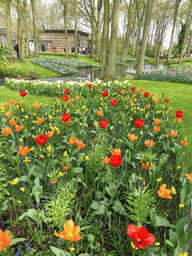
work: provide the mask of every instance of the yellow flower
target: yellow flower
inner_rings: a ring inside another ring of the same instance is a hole
[[[160,242],[156,242],[155,245],[156,246],[160,246]]]
[[[87,156],[85,156],[85,160],[88,161],[89,161],[89,157]]]
[[[67,150],[66,152],[65,150],[63,155],[66,157],[68,156]]]
[[[65,173],[60,172],[59,171],[58,176],[62,177]]]
[[[143,133],[143,131],[140,131],[141,136]]]
[[[18,203],[20,204],[21,202],[19,199]]]
[[[183,208],[184,206],[184,204],[180,203],[179,206],[179,208]]]
[[[179,254],[181,253],[177,254],[179,256],[188,256],[188,253]]]
[[[162,180],[161,176],[160,178],[157,179],[157,182],[163,181]]]
[[[74,248],[69,248],[70,251],[74,251],[76,249]]]
[[[22,187],[19,189],[23,192],[25,192],[25,189],[26,188]]]
[[[174,187],[171,188],[171,193],[174,194],[176,194],[176,191]]]
[[[135,243],[131,242],[131,246],[132,248],[137,250],[138,248],[133,244]]]
[[[54,230],[54,235],[58,237],[58,232],[57,234],[56,230]]]
[[[178,166],[177,169],[180,169],[181,167],[182,166]]]
[[[19,178],[16,178],[12,181],[9,182],[13,185],[17,185],[15,184],[19,183]]]

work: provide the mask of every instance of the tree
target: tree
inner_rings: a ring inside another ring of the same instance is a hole
[[[111,33],[110,44],[108,61],[105,74],[104,75],[105,78],[110,79],[115,76],[115,65],[116,49],[116,45],[118,26],[119,20],[120,4],[120,0],[114,0],[113,3],[112,23],[111,28]]]
[[[108,47],[109,31],[109,0],[104,0],[104,20],[102,36],[102,41],[101,54],[101,58],[102,64],[101,73],[104,74],[107,64],[107,55]]]
[[[168,52],[167,60],[167,64],[171,63],[170,62],[171,53],[173,46],[173,40],[175,32],[177,18],[178,16],[179,8],[181,1],[182,0],[175,0],[174,16],[173,25],[172,31],[170,44]]]
[[[5,7],[6,21],[7,37],[8,47],[12,50],[13,50],[12,35],[12,31],[11,27],[12,29],[11,16],[11,0],[6,0],[5,3]]]
[[[78,58],[78,54],[77,43],[77,0],[74,0],[74,4],[75,16],[75,57]]]
[[[179,51],[179,53],[181,53],[183,42],[186,29],[186,23],[182,23],[181,26],[181,30],[179,34],[179,38],[177,47]]]
[[[91,35],[91,54],[90,58],[94,58],[94,48],[95,32],[95,21],[94,17],[95,13],[95,0],[90,0],[89,5],[90,3],[91,15],[91,26],[92,30]]]
[[[180,55],[179,64],[180,66],[182,59],[182,58],[186,48],[187,38],[188,40],[189,30],[191,25],[192,19],[192,0],[190,0],[189,5],[189,7],[187,15],[187,19],[185,24],[186,26],[184,35],[183,40],[183,42]]]
[[[138,74],[142,72],[143,71],[143,67],[145,54],[147,42],[147,38],[149,29],[149,24],[150,26],[152,12],[153,8],[154,0],[148,0],[146,8],[146,13],[144,27],[142,42],[141,46],[140,53],[138,61],[138,65],[137,72]]]
[[[100,38],[100,20],[101,12],[103,1],[104,0],[98,0],[97,7],[97,17],[96,28],[96,32],[95,47],[96,59],[95,59],[97,63],[99,60],[99,47],[100,49],[99,45],[100,46],[99,42]]]
[[[68,0],[60,0],[64,8],[64,18],[65,34],[65,47],[66,51],[65,53],[65,57],[68,58],[68,38],[67,27],[67,23],[68,7]]]
[[[33,28],[34,44],[34,49],[35,47],[34,55],[37,59],[38,57],[38,41],[37,32],[36,17],[37,13],[36,15],[36,0],[31,0],[32,11],[33,23]]]

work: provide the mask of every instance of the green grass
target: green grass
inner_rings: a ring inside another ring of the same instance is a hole
[[[62,76],[61,75],[55,72],[39,66],[39,65],[34,64],[31,62],[31,58],[27,59],[26,57],[25,62],[26,63],[21,63],[17,60],[16,59],[16,63],[18,63],[20,67],[21,68],[28,73],[30,71],[32,71],[38,74],[39,74],[39,78],[57,77],[58,77]]]
[[[169,106],[172,107],[174,112],[178,110],[181,110],[185,116],[187,117],[183,118],[183,122],[179,124],[181,133],[180,134],[179,139],[183,141],[186,136],[189,144],[184,150],[186,151],[187,155],[186,162],[189,167],[192,166],[192,113],[191,108],[192,110],[192,85],[180,83],[162,82],[157,81],[139,80],[134,80],[133,78],[129,78],[131,79],[128,79],[133,85],[133,86],[137,86],[141,85],[144,88],[150,93],[154,93],[158,97],[162,94],[166,96],[166,98],[170,99]],[[119,79],[122,80],[122,81],[127,79],[125,79]]]

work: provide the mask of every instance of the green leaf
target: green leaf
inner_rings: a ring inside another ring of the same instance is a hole
[[[190,243],[188,242],[192,241],[192,229],[188,231],[187,234],[187,239],[186,237],[185,243]]]
[[[169,236],[171,243],[173,243],[176,247],[177,241],[177,237],[176,232],[172,231],[174,230],[169,229]]]
[[[55,253],[56,256],[70,256],[70,253],[66,251],[62,250],[52,246],[50,246],[51,250]]]
[[[92,234],[88,234],[87,238],[88,238],[89,243],[94,243],[94,236]]]
[[[106,206],[102,205],[100,205],[102,206],[93,213],[98,215],[101,214],[105,215],[107,211],[108,210]]]
[[[178,247],[182,247],[182,244],[184,244],[186,238],[186,234],[185,233],[189,224],[191,220],[191,219],[190,215],[188,215],[178,221],[177,225],[176,226],[176,231],[178,243]]]
[[[166,239],[165,241],[167,245],[171,247],[172,249],[176,247],[175,246],[170,240]]]
[[[18,238],[11,240],[11,244],[9,245],[11,246],[15,244],[26,240],[25,238]]]
[[[8,200],[5,200],[2,204],[1,210],[3,211],[7,210],[8,206]]]
[[[33,186],[32,193],[31,192],[30,196],[32,195],[34,196],[37,203],[39,203],[42,196],[43,188],[39,183],[39,178],[36,178],[34,182],[35,184],[35,186]]]
[[[150,213],[151,217],[152,224],[154,227],[158,227],[162,226],[165,227],[169,227],[174,228],[174,224],[173,226],[165,217],[159,216],[153,213]]]
[[[144,256],[154,256],[157,255],[153,253],[156,252],[157,252],[161,249],[158,247],[153,247],[148,249],[147,249],[143,255]]]
[[[93,203],[92,201],[91,208],[92,208],[96,210],[100,208],[101,207],[101,203],[98,201],[94,201]]]
[[[127,216],[127,213],[124,207],[120,201],[118,200],[117,200],[113,202],[113,206],[112,207],[116,212],[121,214],[122,215]]]
[[[126,162],[130,162],[131,158],[131,152],[127,149],[125,153],[124,159],[125,157]]]
[[[105,186],[105,188],[108,194],[112,197],[114,197],[117,191],[117,186],[113,183],[111,183],[109,187],[107,186]]]
[[[85,253],[81,254],[78,256],[89,256],[91,254]]]
[[[37,220],[38,222],[37,217],[38,211],[35,209],[29,209],[28,211],[22,214],[19,218],[21,220],[25,217],[29,217],[36,222]]]

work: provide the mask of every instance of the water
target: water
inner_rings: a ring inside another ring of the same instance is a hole
[[[90,68],[86,69],[80,69],[78,73],[72,76],[59,77],[45,78],[44,78],[40,80],[52,82],[59,80],[64,81],[75,81],[73,80],[80,81],[84,81],[88,80],[89,81],[93,81],[96,79],[100,79],[102,78],[101,69],[99,68]],[[131,63],[127,65],[117,65],[116,68],[116,78],[121,78],[130,77],[137,73],[136,72],[135,68],[134,70],[135,64],[136,63]],[[157,70],[162,70],[166,67],[162,65],[160,65],[157,67],[154,66],[149,64],[145,64],[144,67],[144,71]]]

